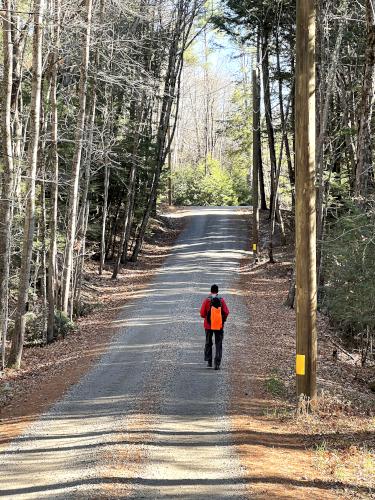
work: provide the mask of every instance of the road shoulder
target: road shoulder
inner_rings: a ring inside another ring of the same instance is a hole
[[[371,472],[372,454],[368,451],[374,439],[373,420],[365,408],[347,411],[348,407],[340,407],[341,398],[336,400],[331,395],[328,402],[323,398],[323,405],[329,405],[316,417],[295,418],[294,405],[295,312],[284,305],[288,292],[292,263],[285,249],[278,249],[276,257],[277,263],[272,265],[265,262],[254,265],[251,258],[243,261],[239,281],[241,290],[246,299],[250,320],[247,332],[238,332],[233,344],[231,382],[232,389],[231,414],[236,446],[243,465],[251,498],[299,498],[307,495],[311,498],[370,498],[372,485]],[[344,392],[351,380],[351,369],[342,361],[341,368],[331,361],[329,351],[330,347],[322,337],[319,344],[320,366],[320,387],[331,387],[333,392]],[[320,332],[324,331],[324,320],[320,319]]]

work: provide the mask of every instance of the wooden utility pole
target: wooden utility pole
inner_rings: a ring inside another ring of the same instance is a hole
[[[317,352],[316,319],[317,297],[316,268],[316,203],[315,180],[315,148],[316,134],[315,111],[315,37],[316,21],[315,0],[297,0],[296,67],[296,288],[297,322],[296,361],[297,395],[299,399],[303,395],[313,401],[316,397],[316,374]]]
[[[258,260],[259,244],[259,179],[260,157],[260,98],[260,89],[259,70],[258,67],[252,71],[253,95],[253,168],[252,191],[253,219],[252,231],[253,249],[253,254],[256,261]]]

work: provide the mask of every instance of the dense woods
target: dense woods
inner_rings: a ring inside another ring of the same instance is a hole
[[[90,239],[90,254],[98,254],[98,273],[102,272],[106,260],[112,262],[114,278],[127,260],[136,261],[142,246],[150,216],[154,213],[162,169],[174,135],[179,103],[179,90],[185,51],[195,35],[193,23],[203,12],[199,1],[180,0],[169,2],[138,1],[122,2],[84,0],[80,3],[62,0],[37,0],[30,2],[7,0],[2,3],[2,127],[1,202],[0,327],[2,342],[2,365],[20,367],[25,335],[32,333],[39,342],[52,342],[80,311],[84,261],[88,257],[86,240]]]
[[[2,59],[0,205],[0,304],[1,366],[20,366],[25,336],[35,332],[38,342],[51,343],[81,310],[85,259],[96,257],[100,274],[110,264],[114,279],[127,261],[137,261],[149,223],[159,201],[181,204],[247,205],[253,203],[270,213],[269,259],[272,263],[276,232],[284,240],[284,221],[292,231],[295,200],[295,2],[290,0],[223,0],[219,2],[143,0],[85,0],[79,4],[69,0],[2,0]],[[317,212],[319,305],[345,333],[360,344],[364,363],[372,351],[375,314],[373,295],[375,276],[373,133],[374,126],[372,114],[375,79],[375,10],[373,0],[318,0],[317,5]],[[216,42],[226,44],[229,39],[235,48],[241,75],[234,81],[224,78],[210,58]],[[255,210],[253,227],[258,231],[259,216]]]

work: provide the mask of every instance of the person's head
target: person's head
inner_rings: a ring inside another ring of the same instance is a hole
[[[219,287],[215,284],[211,286],[211,294],[218,294],[219,290]]]

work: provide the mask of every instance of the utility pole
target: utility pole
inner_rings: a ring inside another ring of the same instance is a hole
[[[252,190],[253,220],[252,229],[253,253],[255,261],[258,261],[259,243],[259,178],[260,156],[260,91],[259,68],[258,66],[252,71],[253,95],[253,167]]]
[[[296,338],[296,365],[297,395],[299,399],[303,395],[312,401],[316,399],[317,392],[316,385],[317,343],[316,320],[317,298],[316,265],[316,202],[315,179],[315,145],[316,137],[315,104],[316,81],[315,72],[315,41],[316,19],[315,0],[296,0],[297,13],[296,52],[296,152],[296,293],[297,315]]]

